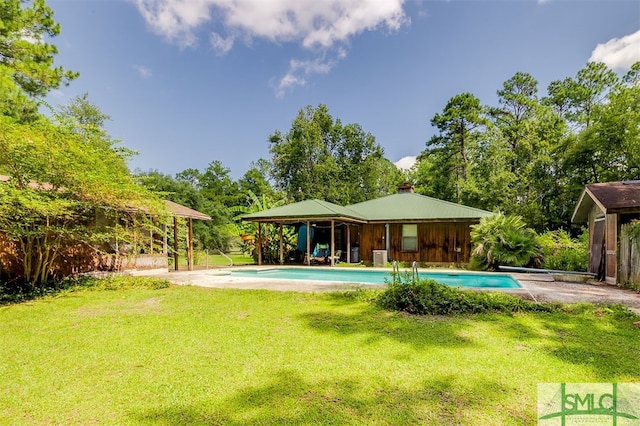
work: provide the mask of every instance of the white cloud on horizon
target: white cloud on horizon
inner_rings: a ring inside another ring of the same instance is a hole
[[[275,86],[276,96],[282,96],[285,89],[306,84],[306,78],[313,74],[329,72],[337,61],[347,56],[346,47],[351,39],[365,31],[385,30],[393,32],[410,22],[403,9],[404,0],[195,0],[132,0],[152,31],[183,48],[197,46],[199,33],[207,25],[226,29],[226,36],[218,31],[210,31],[209,41],[218,54],[224,55],[231,50],[236,39],[243,39],[248,45],[255,37],[274,43],[295,43],[304,49],[314,53],[318,58],[310,60],[290,59],[288,70]],[[336,59],[324,60],[328,56]]]
[[[417,160],[417,156],[405,156],[393,164],[400,169],[403,170],[410,170],[415,164]]]
[[[596,62],[602,62],[612,69],[628,69],[636,62],[640,61],[640,29],[634,33],[618,38],[614,38],[604,43],[598,44],[591,54],[589,61]]]
[[[146,79],[150,78],[152,75],[152,70],[147,67],[143,65],[135,64],[134,63],[133,67],[138,73],[141,78]]]

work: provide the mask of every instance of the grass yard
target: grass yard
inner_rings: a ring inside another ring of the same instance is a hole
[[[231,263],[229,259],[230,258],[234,266],[241,265],[250,265],[255,263],[252,256],[241,253],[232,253],[226,254],[226,257],[220,254],[214,254],[203,251],[196,251],[194,254],[194,265],[201,267],[211,267],[230,266]],[[181,268],[187,266],[187,260],[185,255],[179,257],[179,265]],[[169,260],[172,266],[174,261],[171,257]]]
[[[607,309],[577,309],[574,314],[491,314],[444,317],[414,317],[380,310],[362,298],[349,294],[318,294],[223,290],[172,286],[165,289],[85,290],[0,308],[0,424],[234,425],[257,424],[356,424],[512,425],[536,424],[537,383],[548,382],[640,382],[640,329],[632,324],[636,320]]]

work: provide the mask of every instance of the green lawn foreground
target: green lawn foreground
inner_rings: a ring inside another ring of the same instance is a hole
[[[83,290],[0,308],[0,424],[239,425],[252,424],[420,424],[517,425],[537,423],[537,383],[546,382],[639,382],[640,331],[629,317],[621,317],[604,308],[571,314],[491,314],[444,317],[416,317],[380,310],[355,293],[308,293],[224,290],[173,286],[163,289]]]

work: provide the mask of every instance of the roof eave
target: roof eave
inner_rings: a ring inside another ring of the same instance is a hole
[[[395,223],[393,224],[402,223],[406,224],[409,223],[431,223],[454,222],[479,222],[483,217],[470,217],[468,218],[413,218],[391,219],[371,219],[366,223]]]
[[[329,221],[333,220],[354,223],[366,223],[366,220],[344,216],[324,215],[318,215],[316,216],[283,216],[259,217],[255,218],[251,217],[241,217],[241,221],[259,222],[263,223],[267,222],[282,223],[296,223],[301,222],[324,221]]]
[[[576,223],[584,223],[588,221],[588,216],[591,209],[593,205],[597,205],[601,211],[603,211],[606,215],[607,210],[599,201],[595,195],[590,191],[588,187],[585,187],[579,199],[571,219],[571,222]]]

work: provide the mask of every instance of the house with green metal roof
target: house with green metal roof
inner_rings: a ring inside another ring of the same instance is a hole
[[[342,260],[349,262],[365,261],[380,267],[390,260],[439,264],[468,263],[471,253],[471,226],[478,223],[482,217],[491,216],[490,212],[417,194],[408,186],[402,186],[399,193],[347,206],[341,206],[321,200],[307,200],[243,216],[243,220],[292,226],[307,234],[298,237],[306,242],[307,264],[312,248],[318,243],[330,244],[332,252],[343,253]],[[281,252],[281,263],[285,254]]]

